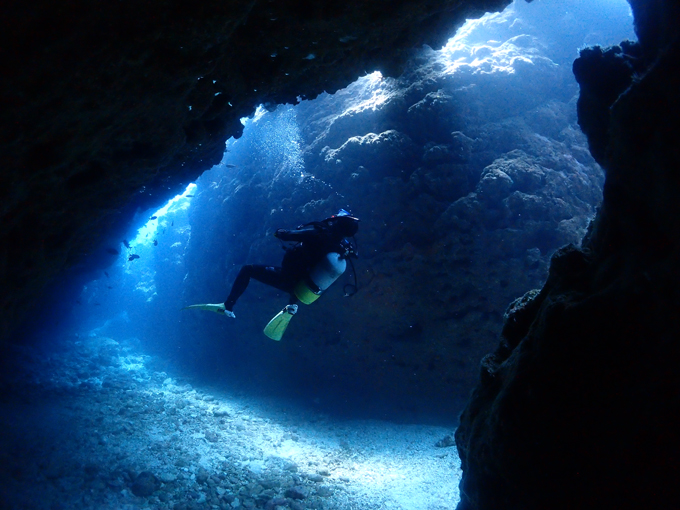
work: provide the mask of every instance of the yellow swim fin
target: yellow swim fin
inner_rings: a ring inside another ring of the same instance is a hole
[[[288,305],[273,318],[270,321],[264,329],[264,334],[273,340],[277,341],[281,340],[293,316],[297,311],[297,305]]]
[[[191,309],[196,309],[210,311],[221,314],[225,314],[225,307],[223,302],[219,304],[196,304],[192,305],[182,308],[182,310]]]

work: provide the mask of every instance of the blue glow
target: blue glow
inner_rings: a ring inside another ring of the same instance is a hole
[[[258,120],[268,111],[260,104],[256,109],[252,117],[243,117],[239,119],[242,125],[246,126],[248,122],[258,123]]]
[[[193,194],[197,188],[196,183],[190,183],[183,193],[169,200],[167,204],[149,216],[152,218],[142,227],[138,231],[136,236],[131,242],[132,245],[136,245],[149,244],[153,242],[153,238],[157,231],[159,224],[167,213],[171,210],[188,208],[192,197],[188,196]]]

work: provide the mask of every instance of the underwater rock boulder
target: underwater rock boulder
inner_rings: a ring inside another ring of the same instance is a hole
[[[410,162],[415,158],[415,146],[408,136],[395,130],[389,130],[378,134],[370,133],[363,136],[356,136],[349,139],[339,149],[330,149],[323,151],[325,161],[328,171],[320,174],[322,178],[331,177],[338,172],[355,171],[362,166],[374,171],[378,168],[383,169],[382,175],[399,175],[407,170]]]
[[[290,488],[285,491],[285,497],[295,500],[301,500],[306,499],[309,495],[309,488],[302,486],[295,486]]]
[[[435,198],[437,201],[450,203],[467,194],[470,190],[470,176],[466,165],[448,164],[438,164],[433,167],[420,167],[412,173],[409,179],[411,186],[416,189],[422,188],[428,196]],[[443,209],[445,205],[439,206]]]
[[[534,158],[528,156],[524,151],[518,150],[514,150],[505,155],[501,158],[496,159],[484,172],[494,170],[499,171],[507,175],[512,180],[512,189],[526,193],[536,192],[541,186],[545,185],[546,172],[541,166],[536,163]]]
[[[449,146],[451,156],[454,162],[459,163],[467,163],[470,159],[474,140],[467,136],[462,131],[455,131],[451,133],[452,142]]]
[[[462,109],[461,104],[456,96],[440,89],[438,91],[429,93],[419,101],[408,108],[407,112],[407,116],[410,127],[410,132],[421,135],[428,132],[428,137],[435,140],[444,139],[453,131],[463,128],[461,117]]]
[[[571,105],[556,101],[552,101],[547,104],[542,105],[529,112],[525,117],[527,124],[539,134],[545,136],[552,138],[559,139],[564,126],[570,122],[571,112],[572,112]]]
[[[451,150],[447,145],[437,144],[428,144],[422,157],[423,163],[429,166],[444,163],[453,162],[453,156]]]
[[[131,488],[133,494],[139,497],[147,497],[152,495],[159,487],[159,482],[153,473],[147,471],[143,471],[137,475]]]
[[[510,193],[514,182],[511,177],[501,170],[494,168],[487,168],[483,173],[476,190],[478,197],[485,202],[493,204],[497,204]]]

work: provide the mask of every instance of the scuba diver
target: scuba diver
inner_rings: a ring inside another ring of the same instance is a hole
[[[284,245],[286,251],[280,267],[257,265],[246,265],[241,268],[234,282],[229,295],[223,304],[193,305],[185,308],[196,308],[213,311],[235,319],[233,308],[239,298],[245,291],[251,278],[288,293],[290,297],[288,305],[271,320],[264,331],[266,335],[275,340],[280,340],[292,317],[297,311],[298,307],[297,303],[311,304],[345,271],[347,262],[352,256],[356,256],[355,246],[347,239],[357,234],[359,221],[342,208],[337,214],[323,220],[307,223],[292,230],[278,229],[274,235],[283,242],[291,242],[296,243],[291,247]]]

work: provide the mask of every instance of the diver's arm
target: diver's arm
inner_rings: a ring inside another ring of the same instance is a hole
[[[277,229],[274,236],[283,241],[303,242],[312,240],[318,238],[320,231],[314,224],[293,230]]]

